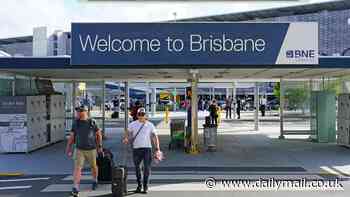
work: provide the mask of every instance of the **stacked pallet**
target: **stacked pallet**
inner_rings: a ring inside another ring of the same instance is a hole
[[[50,95],[46,96],[0,96],[0,152],[7,153],[27,153],[49,145],[61,141],[65,139],[65,97],[61,95]]]
[[[48,119],[48,123],[47,128],[50,134],[50,139],[51,143],[55,143],[61,141],[65,139],[65,97],[62,95],[51,95],[47,96],[47,106],[48,112],[47,110]]]
[[[46,128],[47,122],[46,100],[46,96],[0,96],[0,152],[12,153],[13,152],[29,152],[50,144],[49,135]]]

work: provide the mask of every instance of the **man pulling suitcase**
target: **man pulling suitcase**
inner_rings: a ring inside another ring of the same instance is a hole
[[[148,181],[150,173],[151,167],[152,157],[152,140],[155,148],[155,153],[156,159],[161,160],[162,154],[160,150],[159,144],[159,140],[156,131],[155,126],[151,122],[147,120],[146,116],[146,112],[145,108],[140,108],[137,112],[137,120],[129,124],[128,129],[125,133],[123,140],[123,144],[131,144],[133,151],[133,159],[135,167],[136,173],[137,182],[138,186],[137,185],[136,193],[147,193],[148,189]],[[143,183],[141,180],[141,164],[142,160],[144,165],[143,172]],[[143,191],[141,190],[143,186]]]

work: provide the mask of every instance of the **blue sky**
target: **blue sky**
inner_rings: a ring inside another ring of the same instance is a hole
[[[43,26],[47,26],[50,33],[57,29],[61,30],[70,31],[70,22],[152,22],[170,20],[174,19],[174,12],[177,12],[177,19],[237,12],[287,6],[305,3],[322,2],[332,0],[302,0],[298,2],[288,1],[256,1],[250,0],[246,2],[242,1],[238,2],[234,2],[235,0],[219,2],[217,0],[200,2],[199,0],[192,2],[187,1],[181,2],[165,2],[160,1],[154,2],[150,1],[130,2],[125,1],[121,2],[110,2],[92,3],[85,0],[1,0],[0,13],[0,22],[1,26],[0,31],[0,38],[14,37],[17,36],[31,35],[33,27]]]

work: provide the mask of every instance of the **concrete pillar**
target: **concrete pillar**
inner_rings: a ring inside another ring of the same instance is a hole
[[[255,82],[254,100],[255,111],[254,114],[254,128],[255,130],[259,130],[259,115],[258,117],[259,113],[259,91],[258,82]]]
[[[198,103],[198,71],[196,70],[191,70],[192,77],[191,80],[191,89],[192,93],[191,100],[191,114],[192,112],[191,118],[192,116],[191,125],[191,130],[192,128],[191,135],[191,153],[198,153],[199,148],[198,145]]]
[[[106,102],[105,95],[105,80],[103,80],[102,83],[102,131],[105,132],[105,100]]]
[[[173,111],[176,111],[176,105],[177,107],[176,100],[177,90],[175,86],[174,91],[174,95],[173,93],[174,98],[173,103],[174,101],[173,106]]]
[[[155,116],[156,110],[156,102],[157,104],[156,97],[156,88],[152,88],[152,93],[151,98],[152,96],[151,100],[152,98],[151,103],[151,110],[152,116]]]
[[[127,131],[128,126],[129,122],[129,118],[128,114],[129,108],[129,86],[128,82],[124,82],[124,91],[125,99],[124,114],[125,114],[124,117],[124,131]]]
[[[283,115],[284,107],[284,84],[282,78],[280,81],[280,134],[279,139],[283,139],[285,138],[284,135],[284,125],[283,123],[284,119]]]
[[[226,88],[226,99],[227,99],[231,96],[230,93],[230,89],[228,88]]]

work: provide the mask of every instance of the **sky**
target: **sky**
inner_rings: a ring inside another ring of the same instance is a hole
[[[178,19],[238,12],[288,6],[309,3],[331,1],[333,0],[310,0],[290,1],[276,1],[248,0],[246,2],[234,0],[218,1],[219,0],[203,1],[199,0],[193,1],[187,1],[167,2],[164,0],[152,1],[148,0],[144,1],[131,1],[113,2],[109,1],[105,2],[87,2],[87,0],[1,0],[0,13],[0,38],[5,38],[32,35],[33,27],[48,26],[48,33],[53,33],[54,30],[70,31],[70,22],[153,22],[171,20],[175,19],[174,13],[176,13],[176,19]]]

